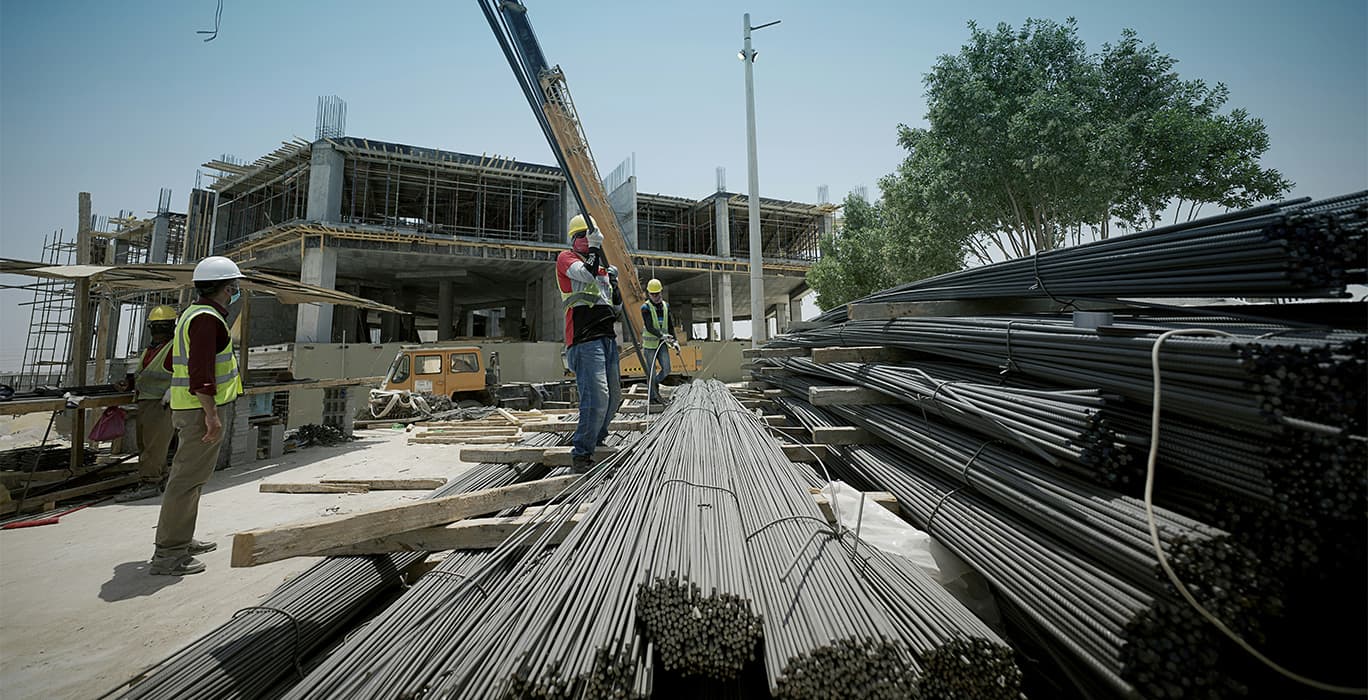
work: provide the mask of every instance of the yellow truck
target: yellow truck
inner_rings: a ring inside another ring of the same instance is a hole
[[[403,391],[449,397],[454,404],[461,407],[495,404],[500,386],[498,353],[492,353],[487,364],[480,348],[471,346],[439,345],[414,345],[400,347],[381,387],[381,391]]]

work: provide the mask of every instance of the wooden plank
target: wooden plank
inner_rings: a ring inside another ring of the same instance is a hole
[[[805,357],[808,355],[810,349],[801,347],[788,347],[774,348],[762,347],[760,348],[743,348],[742,353],[743,358],[782,358]]]
[[[59,397],[53,398],[23,398],[0,402],[0,416],[7,415],[20,415],[32,413],[57,411],[65,409],[65,399]],[[135,395],[130,392],[111,393],[85,397],[81,404],[86,409],[103,408],[109,406],[130,404],[134,403]]]
[[[862,494],[865,498],[865,508],[878,505],[895,514],[899,514],[899,507],[896,497],[888,492],[863,492]],[[835,517],[831,507],[828,495],[820,492],[820,489],[812,489],[814,499],[828,522],[835,523]],[[859,502],[853,499],[841,498],[838,507],[844,510],[848,508],[859,509]]]
[[[461,449],[460,458],[463,462],[476,463],[520,463],[525,462],[540,463],[552,466],[568,466],[572,464],[571,447],[488,447]],[[616,448],[602,447],[595,451],[594,458],[597,462],[606,459],[616,453]]]
[[[970,299],[965,300],[850,304],[846,309],[850,321],[875,320],[885,320],[903,317],[947,317],[1025,313],[1060,312],[1062,305],[1047,298],[1019,298]],[[1125,307],[1115,303],[1077,301],[1073,304],[1081,310],[1105,310]]]
[[[496,413],[503,417],[511,424],[515,426],[523,426],[523,421],[515,416],[505,409],[500,407],[496,409]]]
[[[575,514],[565,521],[536,523],[532,516],[480,518],[462,521],[443,526],[415,530],[330,549],[319,553],[328,556],[360,555],[420,551],[435,552],[440,551],[474,549],[491,549],[498,546],[521,527],[532,524],[533,538],[538,538],[551,529],[549,544],[559,544],[582,519],[583,515]]]
[[[573,433],[577,427],[577,422],[560,422],[523,423],[523,431],[530,433]],[[649,425],[649,421],[643,420],[617,420],[609,422],[609,431],[642,431]]]
[[[62,481],[96,471],[100,471],[107,474],[120,474],[137,470],[136,464],[125,464],[109,466],[94,465],[73,471],[64,469],[58,470],[44,470],[31,473],[19,471],[6,471],[0,472],[0,484],[7,488],[20,489],[26,483],[37,485]]]
[[[430,436],[420,434],[409,438],[407,444],[452,445],[490,445],[516,443],[521,438],[514,436],[466,437],[444,436],[440,435]]]
[[[308,556],[332,549],[412,530],[443,525],[461,519],[549,499],[577,483],[580,477],[575,475],[542,480],[390,506],[352,514],[323,518],[296,524],[238,533],[234,535],[231,565],[235,567],[252,566],[298,556]]]
[[[259,493],[309,494],[328,493],[366,493],[371,489],[363,484],[331,484],[309,483],[263,483],[259,485]]]
[[[769,425],[790,425],[791,423],[789,417],[784,414],[767,414],[762,416],[762,420]]]
[[[786,456],[790,461],[810,463],[814,462],[818,459],[825,459],[830,454],[826,446],[818,444],[782,444],[781,446]]]
[[[843,362],[860,363],[895,362],[903,360],[909,356],[906,350],[881,346],[855,346],[853,347],[831,347],[813,349],[812,360],[815,364],[826,364]]]
[[[377,386],[385,380],[384,376],[376,376],[372,377],[322,379],[257,385],[245,387],[243,391],[243,395],[252,395],[299,389],[305,390],[364,385]]]
[[[813,442],[831,445],[851,445],[880,443],[884,441],[862,428],[851,426],[835,426],[831,427],[816,427],[811,430]]]
[[[99,493],[105,491],[124,487],[138,482],[140,478],[137,474],[128,474],[83,486],[71,488],[37,496],[33,496],[25,501],[23,512],[32,512],[47,504],[78,497]],[[13,501],[0,507],[0,514],[16,513],[18,501]],[[52,508],[43,508],[47,511]]]
[[[836,405],[853,405],[894,404],[899,403],[897,399],[877,391],[861,387],[835,386],[809,387],[808,401],[815,406]]]
[[[322,479],[319,483],[327,485],[332,484],[345,485],[350,484],[363,485],[372,490],[431,490],[441,487],[448,481],[444,478],[406,478],[404,479]]]

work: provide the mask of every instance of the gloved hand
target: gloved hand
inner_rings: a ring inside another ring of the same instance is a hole
[[[161,404],[165,407],[169,407],[170,400],[171,394],[171,390],[169,389],[165,390],[161,398]]]
[[[612,283],[607,275],[595,277],[600,296],[607,305],[612,305],[613,299],[613,292]]]
[[[599,229],[595,228],[587,234],[587,242],[590,248],[602,248],[604,243],[604,237],[602,233]]]
[[[616,282],[618,275],[618,269],[613,265],[609,265],[607,268],[608,275],[612,281]]]

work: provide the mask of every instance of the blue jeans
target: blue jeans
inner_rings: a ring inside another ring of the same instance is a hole
[[[575,375],[579,397],[579,418],[572,442],[572,456],[592,455],[596,446],[604,441],[609,433],[608,426],[616,414],[621,403],[621,392],[618,350],[616,340],[610,336],[583,342],[570,346],[566,352],[567,363]]]
[[[658,365],[660,370],[651,377],[648,389],[651,397],[659,397],[659,388],[671,372],[670,347],[663,343],[656,349],[644,349],[647,361],[654,365]]]

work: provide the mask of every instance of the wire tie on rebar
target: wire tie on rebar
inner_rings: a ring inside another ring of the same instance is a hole
[[[999,375],[1004,381],[1009,374],[1019,372],[1019,368],[1015,362],[1012,352],[1012,328],[1014,321],[1008,321],[1006,327],[1006,333],[1005,337],[1006,345],[1006,352],[1007,356],[1004,364],[999,366],[1000,371]]]
[[[961,486],[953,489],[943,495],[937,502],[927,520],[926,526],[926,530],[929,534],[933,534],[933,527],[934,521],[942,505],[951,497],[966,487]]]
[[[725,487],[705,484],[701,484],[682,479],[670,479],[665,481],[661,482],[657,497],[658,498],[663,494],[664,486],[673,483],[679,483],[703,489],[710,489],[722,491],[729,494],[739,503],[739,499],[734,491]]]
[[[961,477],[966,487],[971,487],[973,486],[969,479],[969,471],[974,462],[988,445],[999,442],[997,439],[990,439],[983,442],[965,463],[961,472]]]
[[[302,680],[305,676],[301,666],[302,647],[302,639],[299,619],[292,614],[282,609],[269,606],[249,606],[236,611],[231,618],[235,619],[244,613],[253,612],[267,612],[276,613],[284,616],[292,623],[294,635],[294,652],[292,660],[296,672]]]
[[[466,574],[438,569],[435,569],[426,573],[422,578],[426,578],[435,575],[439,575],[453,577],[460,579],[464,579],[476,587],[486,598],[490,597],[488,591],[484,588],[480,582],[474,580],[473,578]]]
[[[1067,310],[1071,308],[1077,309],[1073,300],[1063,301],[1054,296],[1047,288],[1040,274],[1038,262],[1039,256],[1041,251],[1038,249],[1032,257],[1034,282],[1032,289],[1038,288],[1042,291],[1054,302],[1062,305],[1061,311]]]

